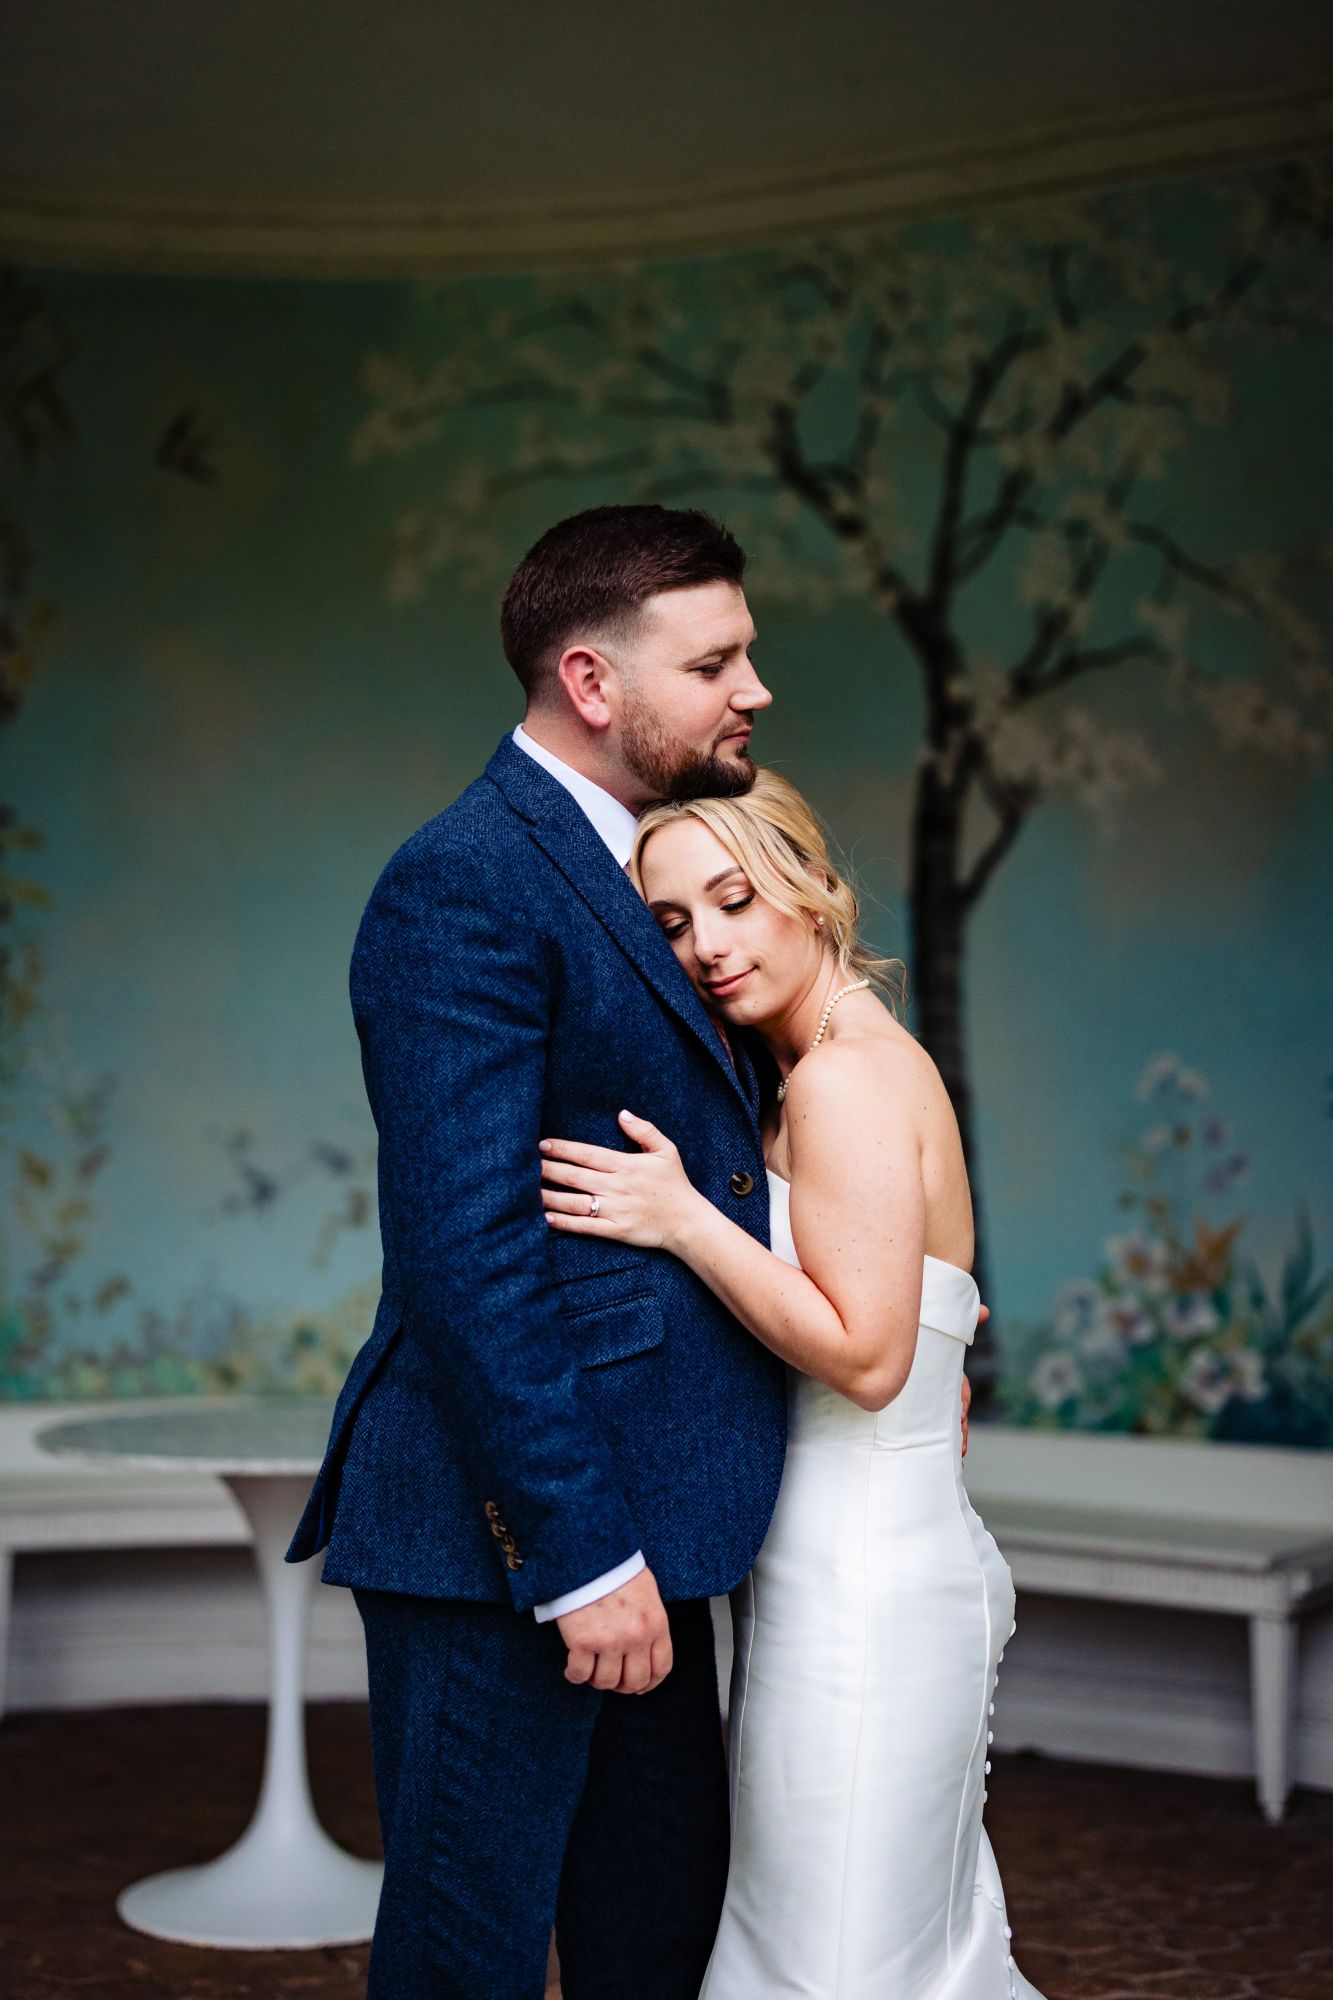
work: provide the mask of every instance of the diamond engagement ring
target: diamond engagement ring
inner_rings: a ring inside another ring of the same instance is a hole
[[[600,1198],[594,1193],[590,1198],[590,1209],[589,1213],[590,1219],[595,1218],[599,1215],[600,1209]]]

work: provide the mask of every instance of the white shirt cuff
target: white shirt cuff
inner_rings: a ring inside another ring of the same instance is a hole
[[[551,1601],[533,1606],[536,1622],[548,1622],[591,1604],[621,1587],[646,1568],[646,1559],[640,1550],[615,1568],[590,1582]]]

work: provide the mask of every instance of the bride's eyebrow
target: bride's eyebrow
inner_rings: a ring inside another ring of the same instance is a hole
[[[736,862],[713,876],[704,884],[702,893],[707,894],[732,877],[738,875],[744,879],[744,870]],[[683,909],[684,906],[667,898],[650,900],[649,908],[655,912],[667,909]]]

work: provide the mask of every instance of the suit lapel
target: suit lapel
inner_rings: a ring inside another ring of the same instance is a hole
[[[760,1107],[760,1092],[757,1072],[749,1046],[748,1037],[743,1034],[732,1034],[731,1046],[744,1092],[752,1108],[757,1114]]]
[[[757,1092],[748,1056],[738,1056],[734,1067],[720,1036],[656,921],[571,793],[506,736],[488,765],[487,774],[526,822],[535,841],[602,924],[621,951],[684,1026],[694,1033],[723,1073],[755,1124]]]

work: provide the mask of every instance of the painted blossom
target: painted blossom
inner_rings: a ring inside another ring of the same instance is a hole
[[[1173,1053],[1165,1052],[1151,1059],[1144,1069],[1138,1081],[1135,1094],[1141,1100],[1149,1100],[1164,1095],[1173,1085],[1181,1067],[1179,1057]]]
[[[1080,1394],[1084,1387],[1084,1375],[1073,1356],[1064,1351],[1054,1351],[1042,1357],[1033,1371],[1031,1381],[1033,1390],[1042,1406],[1047,1409],[1054,1409]]]
[[[1212,1349],[1200,1347],[1190,1356],[1181,1378],[1181,1388],[1186,1397],[1194,1406],[1207,1415],[1216,1415],[1230,1399],[1232,1394],[1232,1374],[1227,1357]]]
[[[1119,1285],[1125,1287],[1137,1286],[1145,1296],[1158,1296],[1169,1290],[1168,1255],[1167,1247],[1157,1239],[1140,1232],[1133,1232],[1105,1239],[1104,1252],[1111,1274]]]
[[[1262,1357],[1252,1349],[1222,1350],[1199,1347],[1191,1354],[1181,1377],[1181,1388],[1188,1400],[1206,1415],[1216,1415],[1234,1396],[1246,1401],[1260,1401],[1267,1392]]]
[[[1213,1165],[1204,1177],[1204,1188],[1210,1195],[1225,1195],[1248,1178],[1250,1163],[1248,1155],[1242,1152],[1235,1152]]]
[[[1268,1390],[1262,1354],[1253,1349],[1245,1348],[1231,1351],[1229,1356],[1237,1396],[1246,1401],[1262,1401]]]
[[[1082,1340],[1096,1323],[1098,1303],[1101,1296],[1098,1286],[1089,1281],[1075,1281],[1063,1287],[1056,1300],[1053,1312],[1053,1330],[1057,1338],[1063,1341]]]
[[[1183,1065],[1175,1052],[1164,1052],[1151,1059],[1142,1072],[1136,1087],[1136,1096],[1142,1101],[1150,1101],[1172,1096],[1193,1100],[1201,1099],[1209,1093],[1210,1085],[1200,1071]]]
[[[1204,1294],[1196,1293],[1166,1301],[1160,1309],[1163,1328],[1173,1339],[1184,1341],[1202,1337],[1214,1332],[1220,1323],[1219,1316],[1210,1300]]]
[[[1144,1301],[1133,1293],[1125,1293],[1101,1302],[1096,1326],[1083,1346],[1083,1352],[1108,1351],[1109,1344],[1135,1346],[1146,1345],[1156,1337],[1157,1328],[1155,1320]]]

